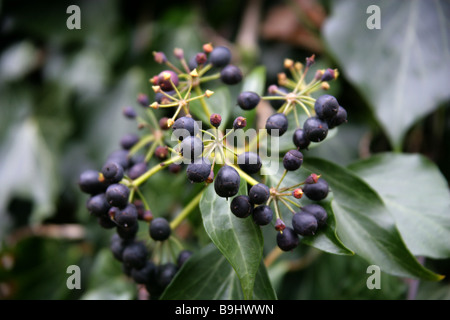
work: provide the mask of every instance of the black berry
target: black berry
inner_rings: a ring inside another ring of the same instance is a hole
[[[220,78],[222,82],[229,85],[233,85],[238,83],[241,82],[242,78],[243,78],[242,71],[237,67],[233,65],[228,65],[224,68],[223,68],[220,74]]]
[[[125,264],[132,267],[133,268],[140,269],[145,266],[148,254],[148,251],[144,243],[140,242],[133,242],[129,244],[125,247],[125,248],[122,256],[124,264]]]
[[[262,163],[260,158],[258,154],[251,152],[244,152],[238,156],[237,162],[240,168],[245,172],[249,174],[253,174],[257,173],[261,169]]]
[[[269,135],[281,136],[287,131],[288,127],[288,120],[286,116],[282,113],[276,113],[268,118],[265,127]]]
[[[104,193],[100,193],[89,198],[86,204],[86,206],[89,212],[93,215],[97,217],[104,216],[102,215],[107,215],[110,208],[110,206],[107,201],[107,199]]]
[[[306,196],[310,199],[315,201],[319,201],[324,199],[327,197],[329,190],[329,186],[327,182],[323,179],[319,178],[317,182],[318,183],[310,184],[305,184],[303,188],[303,191]]]
[[[79,178],[78,183],[81,190],[82,191],[89,194],[94,195],[104,192],[106,189],[107,185],[100,181],[99,178],[99,172],[98,172],[94,170],[87,170],[82,173]]]
[[[327,213],[325,209],[321,206],[317,204],[310,204],[303,207],[302,210],[303,211],[313,215],[316,219],[318,223],[318,227],[322,227],[322,226],[326,225],[327,217]]]
[[[120,145],[121,145],[123,149],[128,150],[132,148],[139,140],[139,136],[138,136],[135,134],[127,134],[123,136],[120,141]]]
[[[338,111],[339,106],[338,102],[334,96],[328,95],[327,94],[319,97],[316,101],[314,107],[316,114],[320,119],[325,120],[330,118],[336,115]]]
[[[310,144],[310,142],[307,138],[303,129],[297,129],[294,133],[293,137],[293,141],[294,145],[300,149],[307,149]]]
[[[98,216],[97,220],[100,226],[105,229],[111,229],[115,227],[117,227],[116,226],[115,222],[111,220],[111,218],[107,215],[103,215],[99,217]]]
[[[114,234],[111,238],[110,243],[110,250],[112,251],[113,255],[117,260],[122,262],[123,260],[123,252],[129,241],[125,240],[122,239],[118,234]]]
[[[252,214],[254,222],[258,225],[263,226],[268,224],[272,221],[273,217],[273,212],[271,208],[269,206],[265,205],[260,205],[253,209],[253,213]]]
[[[246,118],[239,116],[234,120],[233,125],[234,130],[245,128],[247,124]]]
[[[124,171],[122,166],[116,162],[109,161],[103,166],[102,171],[102,173],[104,177],[109,184],[117,183],[121,181],[124,175]]]
[[[218,128],[220,125],[222,121],[222,117],[218,114],[215,113],[210,116],[210,122],[213,127]]]
[[[326,138],[328,131],[328,126],[326,122],[322,120],[317,117],[311,117],[306,120],[303,127],[304,133],[306,135],[307,139],[313,142],[318,142],[322,141]]]
[[[122,184],[111,184],[107,189],[105,195],[106,193],[106,199],[109,205],[114,206],[114,207],[125,208],[128,202],[128,199],[130,192],[129,188]]]
[[[128,171],[128,177],[133,180],[138,178],[139,177],[147,171],[147,165],[145,162],[141,162],[133,165]]]
[[[127,240],[134,239],[139,229],[139,224],[135,223],[133,226],[125,228],[121,227],[118,226],[116,229],[117,233],[122,239]]]
[[[163,91],[169,91],[174,90],[174,86],[178,86],[179,82],[178,76],[174,71],[170,70],[166,70],[161,72],[158,76],[158,83],[157,83]]]
[[[108,162],[115,162],[119,164],[123,169],[127,169],[128,168],[130,164],[129,153],[127,150],[122,150],[124,149],[120,150],[117,150],[113,152],[108,156],[107,161]]]
[[[152,261],[148,260],[147,260],[144,266],[140,269],[133,268],[131,271],[131,276],[136,283],[141,284],[145,284],[149,282],[152,277],[155,277],[157,269],[155,265]]]
[[[177,266],[175,264],[171,263],[167,263],[159,266],[157,276],[157,284],[162,288],[166,288],[170,283],[175,276],[178,270]]]
[[[231,202],[230,207],[231,212],[237,217],[240,218],[245,218],[249,216],[252,212],[253,210],[253,205],[250,200],[249,196],[245,195],[239,195],[234,198]]]
[[[149,231],[151,238],[157,241],[162,241],[166,240],[170,237],[171,231],[170,225],[168,221],[164,218],[156,218],[152,220],[150,224]]]
[[[188,136],[194,136],[198,133],[199,129],[198,125],[193,118],[189,117],[181,117],[175,121],[172,127],[173,130],[176,137],[180,140],[182,140]]]
[[[115,213],[114,218],[114,219],[118,226],[124,228],[128,228],[132,227],[136,224],[138,223],[138,212],[135,205],[133,204],[128,204],[125,208]]]
[[[224,165],[218,172],[214,182],[214,186],[216,194],[220,196],[225,198],[232,197],[238,193],[240,185],[240,176],[238,172],[233,168],[229,166]]]
[[[187,176],[190,181],[195,183],[199,183],[203,182],[207,180],[211,172],[211,165],[207,159],[201,158],[202,159],[197,159],[195,162],[188,165],[186,170]]]
[[[300,212],[295,213],[292,218],[292,226],[295,232],[300,235],[305,236],[310,236],[315,234],[318,227],[317,219],[311,214],[302,211],[298,211]]]
[[[294,171],[298,169],[302,165],[303,161],[303,155],[300,151],[296,150],[291,150],[287,152],[283,158],[283,165],[286,170],[290,171]]]
[[[277,244],[280,249],[284,251],[288,251],[292,250],[297,247],[299,243],[299,239],[298,236],[292,228],[288,227],[287,227],[283,229],[283,231],[278,233],[277,236]]]
[[[347,122],[347,112],[343,107],[339,106],[338,111],[336,115],[326,120],[329,127],[329,129],[331,129],[340,125],[346,122]]]
[[[136,118],[137,114],[135,110],[130,106],[126,106],[128,107],[124,107],[122,110],[123,115],[127,118],[132,119]]]
[[[180,152],[182,156],[186,159],[191,160],[193,163],[195,159],[200,157],[203,153],[204,147],[203,143],[201,139],[197,137],[187,136],[180,144]]]
[[[244,110],[251,110],[255,108],[257,106],[261,99],[259,95],[257,93],[249,91],[245,91],[245,92],[240,93],[237,100],[238,105]]]
[[[231,59],[231,54],[230,50],[226,47],[222,46],[216,46],[209,55],[209,60],[212,64],[213,66],[218,67],[223,67],[229,64]]]
[[[249,193],[249,197],[251,202],[255,204],[262,204],[268,200],[270,196],[270,190],[268,186],[262,183],[260,183],[251,187]]]
[[[181,267],[192,255],[193,254],[192,251],[188,250],[183,250],[179,252],[177,259],[177,264],[178,268],[182,268]]]

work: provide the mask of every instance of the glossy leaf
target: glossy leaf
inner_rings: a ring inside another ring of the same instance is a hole
[[[449,242],[450,236],[450,196],[447,183],[434,163],[419,155],[406,155],[387,153],[374,156],[368,159],[360,161],[348,167],[355,172],[379,193],[396,222],[396,225],[407,245],[413,254],[435,258],[450,258],[450,246]]]
[[[385,0],[376,2],[380,12],[381,29],[369,29],[366,23],[370,23],[375,11],[370,11],[368,7],[376,3],[369,0],[357,1],[346,0],[333,2],[333,14],[325,25],[324,32],[325,40],[341,66],[341,70],[367,100],[384,128],[394,146],[400,149],[405,133],[412,124],[435,109],[439,103],[449,98],[448,77],[450,70],[450,19],[450,2],[442,0],[405,0],[391,1]]]
[[[243,299],[244,296],[236,273],[227,260],[213,244],[210,244],[194,255],[185,263],[161,297],[161,299],[170,300],[234,300]],[[253,292],[253,298],[260,300],[271,300],[276,299],[276,295],[271,285],[264,265],[261,263],[257,272]]]
[[[309,170],[322,175],[329,184],[334,196],[332,207],[335,214],[337,226],[337,233],[342,242],[357,254],[372,264],[379,266],[382,271],[393,275],[439,281],[442,277],[423,267],[414,257],[408,249],[396,227],[395,222],[388,209],[380,197],[374,190],[355,174],[349,170],[322,159],[307,159],[304,164]]]
[[[240,281],[245,299],[251,299],[256,275],[262,258],[263,240],[260,227],[255,224],[250,216],[244,219],[234,216],[229,207],[232,200],[219,197],[215,192],[212,183],[205,191],[200,201],[200,208],[205,229],[212,241],[227,259],[236,272]],[[246,183],[242,178],[239,194],[246,194]]]

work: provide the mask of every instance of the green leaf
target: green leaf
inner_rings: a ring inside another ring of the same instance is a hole
[[[324,35],[329,47],[342,67],[342,71],[366,99],[374,109],[376,116],[384,128],[394,146],[399,150],[406,132],[412,124],[435,109],[440,102],[450,98],[448,87],[448,75],[450,71],[450,20],[446,17],[450,16],[450,2],[442,0],[421,0],[377,1],[381,14],[381,30],[367,29],[366,22],[371,15],[366,13],[367,8],[375,2],[370,0],[356,1],[345,0],[333,2],[333,14],[326,24],[324,30]]]
[[[204,100],[211,114],[216,113],[221,115],[222,119],[222,123],[219,129],[224,129],[229,118],[233,107],[231,101],[229,89],[225,86],[221,86],[215,90],[213,95],[209,98],[205,98]],[[200,120],[208,125],[203,127],[206,131],[209,127],[210,119],[203,110],[200,100],[195,100],[190,103],[190,112]]]
[[[236,273],[227,260],[212,243],[195,254],[185,263],[164,293],[160,299],[169,300],[234,300],[243,299],[244,296]],[[260,263],[256,276],[253,291],[253,298],[260,300],[276,299],[276,295],[271,285],[264,265]]]
[[[205,229],[212,241],[227,259],[236,272],[240,281],[245,299],[251,299],[256,275],[262,258],[263,250],[263,239],[260,227],[253,222],[251,216],[243,219],[234,216],[229,207],[232,199],[221,198],[215,193],[214,186],[211,184],[205,191],[200,201],[200,208]],[[241,178],[241,185],[239,194],[246,194],[246,190],[247,186],[245,181]]]
[[[353,255],[354,253],[345,246],[338,237],[336,233],[336,220],[331,206],[329,201],[323,201],[320,203],[326,210],[328,215],[327,224],[325,227],[318,231],[316,235],[301,238],[301,242],[326,252],[341,255]],[[280,187],[286,187],[298,184],[304,180],[311,172],[302,167],[298,170],[294,172],[288,172],[283,181]],[[279,202],[279,206],[283,220],[289,226],[291,226],[291,220],[292,212],[281,202]],[[280,178],[283,171],[269,176],[270,182],[270,186],[276,186]],[[301,205],[305,205],[309,203],[315,203],[310,201],[305,197],[296,202]],[[299,209],[293,205],[290,206],[295,210]],[[280,168],[282,168],[282,164],[280,162]]]
[[[449,244],[450,234],[450,200],[447,182],[439,171],[435,164],[424,157],[419,155],[406,155],[386,153],[374,156],[368,159],[353,164],[349,168],[355,172],[379,193],[396,222],[397,227],[411,252],[415,255],[425,256],[435,258],[450,258],[450,248]]]
[[[342,242],[357,254],[372,264],[379,266],[384,272],[398,276],[417,278],[436,281],[442,279],[442,276],[435,274],[421,265],[409,251],[395,226],[395,222],[379,195],[352,171],[321,159],[307,159],[303,164],[310,170],[321,175],[329,184],[334,196],[332,207],[336,217],[337,233]]]
[[[242,86],[242,91],[252,91],[260,95],[263,95],[265,90],[266,74],[266,70],[265,66],[259,66],[255,68],[250,72],[250,73],[245,76]]]

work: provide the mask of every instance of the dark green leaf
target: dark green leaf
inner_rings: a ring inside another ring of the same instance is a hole
[[[395,275],[436,281],[443,278],[432,272],[421,265],[408,250],[395,226],[395,222],[379,195],[362,180],[351,171],[327,161],[319,159],[307,159],[304,164],[309,170],[322,175],[329,184],[334,196],[332,207],[335,214],[337,226],[337,234],[344,244],[371,264],[378,265],[384,272]]]
[[[243,299],[244,296],[236,273],[227,260],[213,244],[210,244],[194,255],[188,260],[162,295],[160,299],[171,300],[234,300]],[[257,272],[253,292],[253,298],[258,300],[275,299],[277,298],[268,278],[266,269],[262,263],[261,263]]]
[[[210,238],[230,263],[236,272],[240,280],[245,299],[251,299],[256,275],[262,258],[263,240],[260,228],[253,222],[251,217],[243,219],[234,216],[229,207],[232,199],[221,198],[216,193],[212,184],[205,191],[200,202],[200,208],[202,215],[204,226]],[[239,194],[246,194],[246,182],[241,178],[241,186]]]
[[[436,108],[440,102],[449,98],[448,77],[450,70],[450,2],[442,0],[419,0],[377,1],[376,5],[380,7],[381,23],[381,30],[368,29],[366,23],[371,14],[366,13],[367,8],[375,2],[369,0],[359,1],[344,0],[333,2],[333,14],[326,24],[324,30],[325,38],[331,50],[343,68],[342,71],[346,76],[359,90],[374,109],[376,115],[394,145],[399,149],[405,134],[410,126],[419,119]]]
[[[374,156],[368,159],[353,164],[349,168],[355,172],[379,193],[396,222],[396,225],[407,245],[413,254],[435,258],[450,258],[450,247],[449,243],[450,235],[450,198],[447,183],[434,163],[419,155],[404,155],[387,153]]]

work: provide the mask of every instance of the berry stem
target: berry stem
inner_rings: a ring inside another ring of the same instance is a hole
[[[183,220],[196,208],[199,203],[204,191],[203,189],[197,196],[193,198],[173,220],[170,224],[170,226],[172,230],[176,229]]]
[[[239,167],[233,164],[230,164],[230,166],[234,168],[238,172],[240,176],[246,180],[249,184],[254,185],[258,184],[259,182],[240,169]]]
[[[311,114],[308,109],[304,104],[304,103],[299,100],[296,100],[296,101],[303,109],[307,115],[309,119],[311,116]],[[297,117],[296,118],[297,120]]]
[[[147,112],[147,113],[151,121],[154,128],[158,128],[159,126],[158,120],[156,118],[153,112],[154,111],[148,108],[147,109],[146,108]]]
[[[195,86],[195,91],[198,96],[201,96],[200,101],[202,108],[206,115],[208,119],[211,117],[211,113],[208,106],[205,101],[204,96],[201,89],[199,85]]]
[[[131,186],[133,187],[137,187],[143,183],[149,178],[156,173],[169,166],[169,165],[182,159],[182,157],[181,156],[177,156],[163,163],[157,164],[142,175],[136,179],[132,181]]]
[[[199,77],[201,77],[203,75],[212,68],[213,65],[210,62],[209,64],[200,69],[198,72]]]
[[[130,204],[133,200],[135,192],[135,188],[132,188],[130,191],[128,199],[128,201]]]
[[[201,129],[200,130],[201,132],[206,134],[216,139],[216,135],[215,135],[208,131]],[[215,141],[213,140],[208,140],[211,141]],[[203,141],[205,141],[204,139]]]
[[[155,141],[151,146],[145,157],[145,162],[148,162],[152,157],[156,148],[158,145],[157,141]]]
[[[209,81],[215,80],[220,78],[220,73],[216,73],[216,74],[211,75],[200,78],[199,81],[201,83]]]
[[[299,122],[297,109],[295,105],[294,104],[293,111],[294,109],[294,114],[297,127],[298,128],[300,128],[300,124]]]
[[[274,201],[274,206],[276,219],[278,219],[282,220],[281,217],[279,208],[278,203],[278,199],[277,197]]]
[[[284,200],[294,205],[299,208],[302,208],[302,206],[288,198],[284,197],[283,196],[283,200]]]
[[[181,243],[175,236],[171,235],[169,238],[169,241],[172,241],[177,247],[180,251],[183,250],[183,245]]]
[[[135,154],[136,152],[142,148],[147,144],[155,140],[155,136],[153,135],[146,135],[148,136],[143,136],[139,141],[138,143],[137,143],[130,149],[129,154],[130,156]]]
[[[287,174],[288,171],[285,169],[283,174],[275,188],[277,191],[280,186],[282,182]]]
[[[138,187],[136,187],[131,190],[135,190],[141,200],[144,205],[145,209],[151,211],[147,201],[146,200],[142,193]]]
[[[283,197],[279,197],[278,199],[293,213],[295,213],[295,210],[287,203]]]

